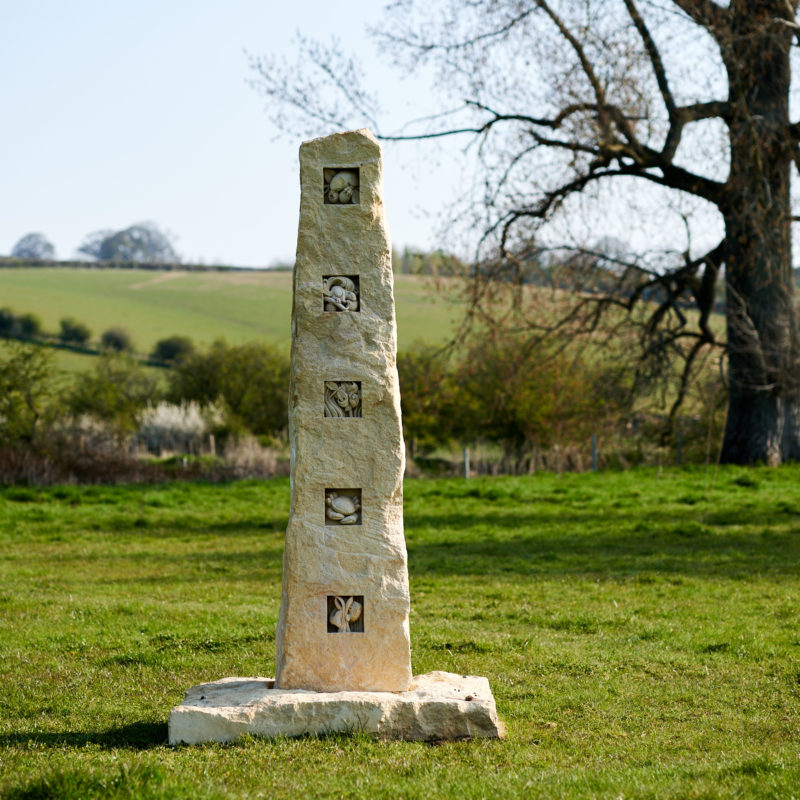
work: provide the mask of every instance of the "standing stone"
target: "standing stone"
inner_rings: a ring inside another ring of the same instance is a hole
[[[384,738],[429,740],[503,736],[487,678],[436,671],[411,678],[409,635],[409,594],[402,508],[404,457],[396,363],[396,334],[389,241],[382,204],[381,154],[376,140],[365,129],[307,142],[301,148],[301,214],[294,282],[292,368],[290,395],[290,438],[292,462],[291,508],[284,555],[282,598],[278,624],[276,677],[231,677],[193,687],[169,716],[169,743],[230,742],[243,735],[286,736],[360,730]]]
[[[403,529],[402,492],[404,461],[396,355],[396,330],[390,245],[382,197],[382,162],[379,144],[367,130],[343,133],[304,143],[300,150],[301,207],[294,283],[289,430],[292,464],[291,508],[284,557],[281,607],[277,633],[276,687],[283,689],[308,689],[318,691],[406,691],[411,681],[407,560]]]

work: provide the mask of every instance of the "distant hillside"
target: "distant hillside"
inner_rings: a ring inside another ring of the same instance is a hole
[[[117,325],[128,330],[138,352],[147,353],[159,339],[178,334],[191,337],[196,343],[207,344],[222,336],[232,343],[261,339],[287,347],[290,341],[291,295],[291,272],[263,270],[190,270],[178,268],[166,270],[101,268],[0,266],[0,307],[9,307],[18,313],[34,313],[42,319],[45,330],[56,332],[63,317],[71,316],[89,325],[95,340],[106,329]],[[399,344],[402,349],[418,339],[433,342],[445,340],[453,331],[457,310],[434,291],[426,279],[415,276],[400,275],[395,278]]]

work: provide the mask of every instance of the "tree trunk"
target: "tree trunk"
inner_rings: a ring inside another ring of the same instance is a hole
[[[731,156],[728,199],[723,210],[726,227],[726,286],[729,357],[729,409],[721,460],[744,464],[760,462],[776,466],[798,449],[794,412],[797,404],[797,340],[791,260],[791,212],[789,191],[793,143],[788,133],[789,55],[791,35],[772,21],[783,14],[779,0],[742,0],[731,4],[731,29],[724,54],[730,80],[732,113],[729,121]]]
[[[800,402],[795,400],[793,402],[789,402],[786,409],[783,442],[783,460],[800,461]]]

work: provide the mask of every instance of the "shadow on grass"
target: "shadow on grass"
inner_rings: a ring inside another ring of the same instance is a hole
[[[410,573],[415,577],[441,575],[521,575],[554,576],[585,574],[612,577],[628,577],[657,572],[702,577],[738,578],[753,574],[781,576],[800,574],[800,519],[794,509],[782,509],[776,505],[758,510],[730,509],[666,512],[646,510],[577,511],[568,508],[553,516],[537,510],[494,513],[490,510],[432,515],[407,514],[406,521]],[[282,543],[275,537],[266,541],[263,547],[224,551],[212,546],[201,551],[175,553],[167,550],[115,554],[117,560],[151,565],[152,574],[135,577],[135,583],[166,584],[195,583],[201,574],[205,580],[279,580],[283,555]],[[93,583],[114,585],[131,583],[131,578],[99,577]],[[76,553],[61,559],[91,560],[92,554]],[[161,570],[169,564],[182,569]],[[105,560],[106,552],[94,556]]]
[[[617,577],[659,572],[698,576],[737,578],[757,573],[763,576],[800,575],[800,526],[793,520],[789,530],[770,528],[762,515],[753,518],[745,512],[738,515],[738,525],[750,525],[750,530],[733,529],[733,521],[712,515],[682,517],[647,513],[606,516],[590,513],[559,516],[559,529],[553,529],[553,520],[519,513],[499,515],[447,515],[443,517],[407,518],[409,565],[411,575],[497,575],[510,574],[552,576],[587,574]],[[425,533],[415,534],[415,528],[426,528]]]
[[[153,568],[152,574],[132,577],[110,577],[100,576],[90,580],[93,585],[116,585],[132,583],[162,585],[195,583],[200,575],[206,580],[243,581],[264,580],[280,580],[283,555],[283,546],[270,549],[247,549],[234,552],[227,552],[211,549],[201,552],[173,553],[163,549],[155,552],[115,552],[112,559],[118,563],[145,564]],[[74,551],[60,555],[60,563],[65,566],[71,562],[84,564],[91,561],[106,562],[110,559],[108,552],[88,553]],[[171,566],[177,568],[171,571],[159,571],[156,566],[166,567]]]
[[[93,731],[79,732],[75,731],[55,732],[23,732],[0,735],[0,747],[7,747],[33,745],[45,745],[49,747],[82,747],[88,745],[95,745],[105,749],[116,749],[125,748],[137,750],[144,750],[166,745],[168,738],[168,728],[166,723],[137,722],[118,727],[110,728],[104,731]]]
[[[215,521],[207,517],[185,516],[172,514],[160,516],[155,512],[145,511],[114,516],[96,523],[98,530],[104,530],[119,536],[133,534],[150,533],[157,534],[159,538],[185,538],[187,534],[193,534],[224,537],[263,535],[273,535],[281,538],[288,524],[288,516],[284,514],[272,517],[241,518],[236,520]]]

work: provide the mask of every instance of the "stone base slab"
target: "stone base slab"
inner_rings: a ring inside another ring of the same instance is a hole
[[[275,689],[273,679],[231,677],[193,687],[187,691],[183,702],[171,711],[169,719],[169,743],[174,745],[182,743],[228,742],[246,734],[265,737],[317,735],[333,732],[365,732],[386,739],[427,740],[447,740],[469,738],[501,738],[504,730],[496,715],[495,703],[487,678],[437,671],[413,678],[408,692],[321,692]]]

